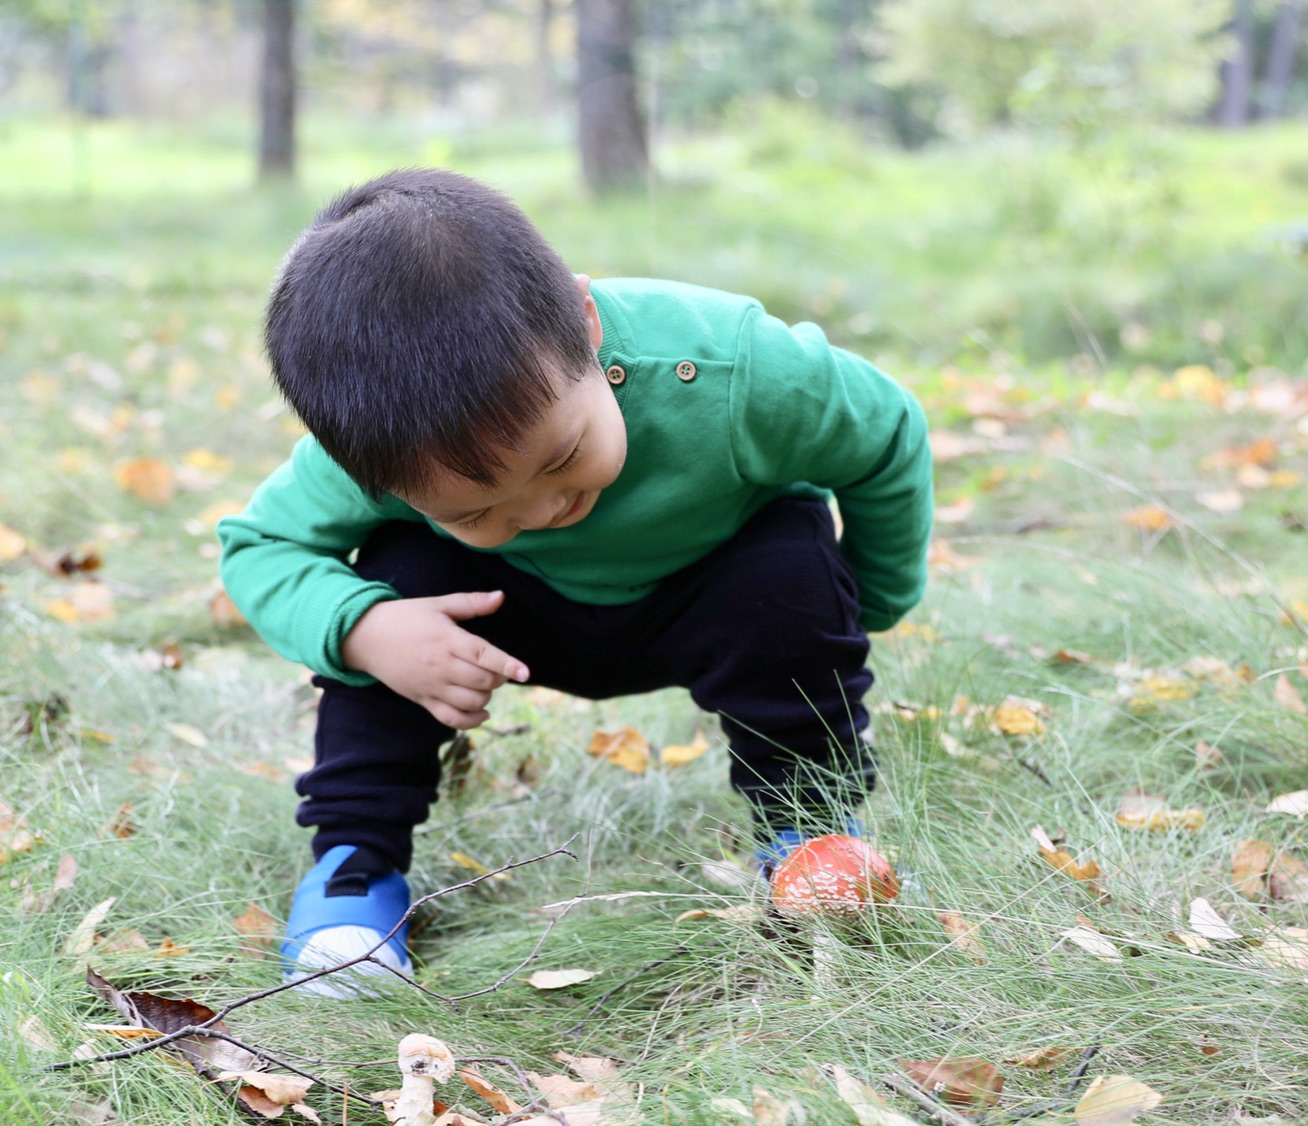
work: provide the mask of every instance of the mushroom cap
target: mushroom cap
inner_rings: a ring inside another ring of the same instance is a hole
[[[456,1067],[453,1054],[445,1043],[427,1034],[407,1034],[398,1044],[397,1065],[403,1075],[427,1078],[443,1083],[453,1077]]]
[[[899,894],[898,882],[891,864],[865,841],[845,835],[833,834],[807,840],[788,855],[776,869],[771,880],[771,898],[779,910],[789,915],[851,915],[863,910],[870,904],[890,902]]]

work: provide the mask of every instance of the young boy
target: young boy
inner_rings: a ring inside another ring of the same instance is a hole
[[[773,862],[811,833],[843,828],[875,779],[862,698],[871,685],[866,631],[888,629],[921,598],[932,513],[931,466],[924,413],[905,389],[858,357],[830,345],[814,324],[785,325],[748,298],[675,283],[575,277],[513,203],[479,183],[443,170],[395,171],[347,192],[321,212],[285,258],[268,306],[265,336],[275,382],[310,432],[239,514],[220,523],[223,580],[233,600],[274,650],[311,668],[321,689],[314,768],[297,780],[299,825],[316,827],[314,866],[296,891],[284,954],[293,968],[332,965],[374,946],[407,910],[411,836],[437,794],[440,744],[486,720],[491,695],[506,682],[541,684],[593,699],[680,685],[720,720],[731,747],[731,782],[752,804],[762,861]],[[403,932],[377,955],[393,968],[409,968]],[[827,498],[834,492],[844,529],[838,540]]]

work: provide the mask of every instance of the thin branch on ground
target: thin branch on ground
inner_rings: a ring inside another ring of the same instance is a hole
[[[337,974],[366,962],[382,966],[374,957],[422,906],[446,895],[475,886],[505,872],[539,862],[557,855],[565,855],[575,860],[577,856],[567,849],[575,839],[575,834],[559,847],[521,861],[511,861],[495,869],[421,897],[413,903],[394,927],[366,952],[345,962],[313,972],[295,980],[248,994],[224,1006],[203,1022],[175,1030],[127,1049],[46,1065],[44,1071],[59,1071],[81,1066],[127,1058],[165,1047],[189,1036],[212,1036],[224,1039],[227,1034],[215,1030],[215,1026],[233,1011],[258,1001],[303,987],[311,982]],[[400,973],[401,978],[425,992],[430,992]]]
[[[928,1112],[944,1126],[975,1126],[973,1120],[957,1114],[917,1088],[911,1081],[906,1078],[894,1075],[884,1075],[879,1078],[881,1083],[915,1102]]]

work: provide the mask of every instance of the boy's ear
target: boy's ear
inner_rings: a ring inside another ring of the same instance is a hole
[[[588,275],[577,273],[574,277],[574,284],[583,300],[583,312],[586,319],[588,334],[593,347],[598,351],[602,343],[603,337],[603,332],[596,303],[590,292],[590,279]]]

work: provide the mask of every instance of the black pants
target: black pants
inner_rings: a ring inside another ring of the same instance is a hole
[[[460,624],[528,665],[535,683],[593,700],[675,686],[687,688],[699,707],[718,714],[731,746],[731,783],[752,802],[763,823],[794,824],[796,802],[837,824],[832,794],[857,802],[872,785],[875,773],[872,751],[859,737],[868,720],[861,701],[874,679],[866,666],[869,643],[859,624],[855,580],[837,548],[831,513],[821,501],[787,499],[774,502],[754,516],[736,536],[697,563],[667,578],[647,597],[627,605],[599,606],[574,602],[494,555],[477,553],[418,524],[396,522],[379,527],[359,553],[355,569],[365,578],[392,583],[405,598],[502,589],[507,597],[498,612]],[[406,871],[411,859],[411,828],[426,819],[440,779],[439,747],[454,734],[423,708],[379,684],[357,688],[320,676],[314,682],[323,688],[316,737],[316,766],[297,781],[299,825],[316,827],[315,856],[343,843],[373,847]]]

